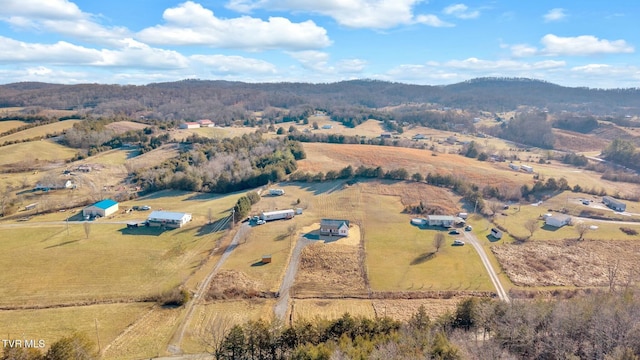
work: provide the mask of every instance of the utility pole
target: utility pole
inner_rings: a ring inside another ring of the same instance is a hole
[[[233,229],[235,221],[235,206],[233,209],[232,207],[231,223],[231,228]]]

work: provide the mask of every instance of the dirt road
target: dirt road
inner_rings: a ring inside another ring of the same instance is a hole
[[[503,301],[510,302],[510,300],[507,293],[504,289],[497,274],[493,268],[491,263],[488,258],[486,253],[479,241],[473,233],[469,231],[463,231],[464,238],[465,238],[467,243],[471,244],[477,252],[480,257],[482,262],[486,269],[495,288],[499,298]]]
[[[277,319],[284,320],[287,311],[289,299],[289,291],[294,282],[299,267],[301,252],[305,247],[313,242],[313,241],[301,236],[298,239],[291,255],[290,260],[288,265],[278,293],[279,297],[274,308],[274,314]]]
[[[192,317],[195,306],[200,302],[208,288],[211,281],[215,275],[237,246],[239,242],[250,230],[248,223],[242,223],[237,232],[229,245],[221,257],[216,264],[216,265],[203,282],[201,282],[196,292],[192,301],[188,302],[186,310],[186,314],[173,336],[171,341],[168,346],[168,352],[175,354],[181,353],[181,348],[180,348],[184,334]]]

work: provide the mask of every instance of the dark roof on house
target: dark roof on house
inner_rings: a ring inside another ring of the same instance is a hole
[[[625,205],[625,203],[612,197],[608,196],[604,196],[603,199],[603,201],[607,201],[612,204],[619,205]]]
[[[113,206],[118,204],[117,202],[111,199],[107,199],[103,200],[94,204],[93,206],[100,208],[105,210]]]
[[[333,227],[337,228],[341,227],[343,223],[349,226],[349,220],[326,219],[321,219],[321,226],[329,227]]]

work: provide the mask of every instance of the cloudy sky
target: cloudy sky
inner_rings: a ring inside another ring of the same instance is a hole
[[[0,83],[35,81],[62,83],[98,83],[143,84],[192,78],[266,82],[300,81],[316,83],[365,78],[417,84],[441,85],[487,76],[536,78],[567,86],[583,86],[595,88],[617,88],[640,87],[640,25],[640,2],[620,0],[599,1],[497,0],[459,2],[436,0],[196,0],[190,1],[154,0],[0,0]]]

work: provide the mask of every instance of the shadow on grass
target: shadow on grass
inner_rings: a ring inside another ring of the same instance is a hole
[[[159,236],[166,231],[172,229],[168,229],[160,227],[149,227],[141,226],[143,227],[131,228],[125,227],[119,230],[122,235],[131,235],[133,236],[138,235],[155,236]]]
[[[424,253],[415,258],[410,264],[413,265],[418,265],[423,263],[432,259],[436,256],[436,252],[426,252],[428,253]]]
[[[77,213],[70,216],[65,220],[69,221],[84,221],[85,219],[81,211]]]
[[[48,249],[62,246],[70,244],[79,242],[81,240],[69,240],[71,241],[66,241],[58,244],[52,245],[45,247],[45,249]]]
[[[261,260],[256,262],[255,262],[250,266],[255,267],[263,266],[269,264],[268,262],[264,262]]]
[[[223,230],[227,228],[229,224],[229,217],[225,217],[217,220],[209,224],[204,225],[199,228],[196,234],[196,236],[203,236],[216,232]]]
[[[499,241],[500,239],[497,238],[489,234],[489,235],[486,236],[487,240],[492,243],[495,242]]]
[[[541,227],[542,230],[551,231],[556,231],[560,229],[560,228],[553,226],[551,226],[546,224]]]

